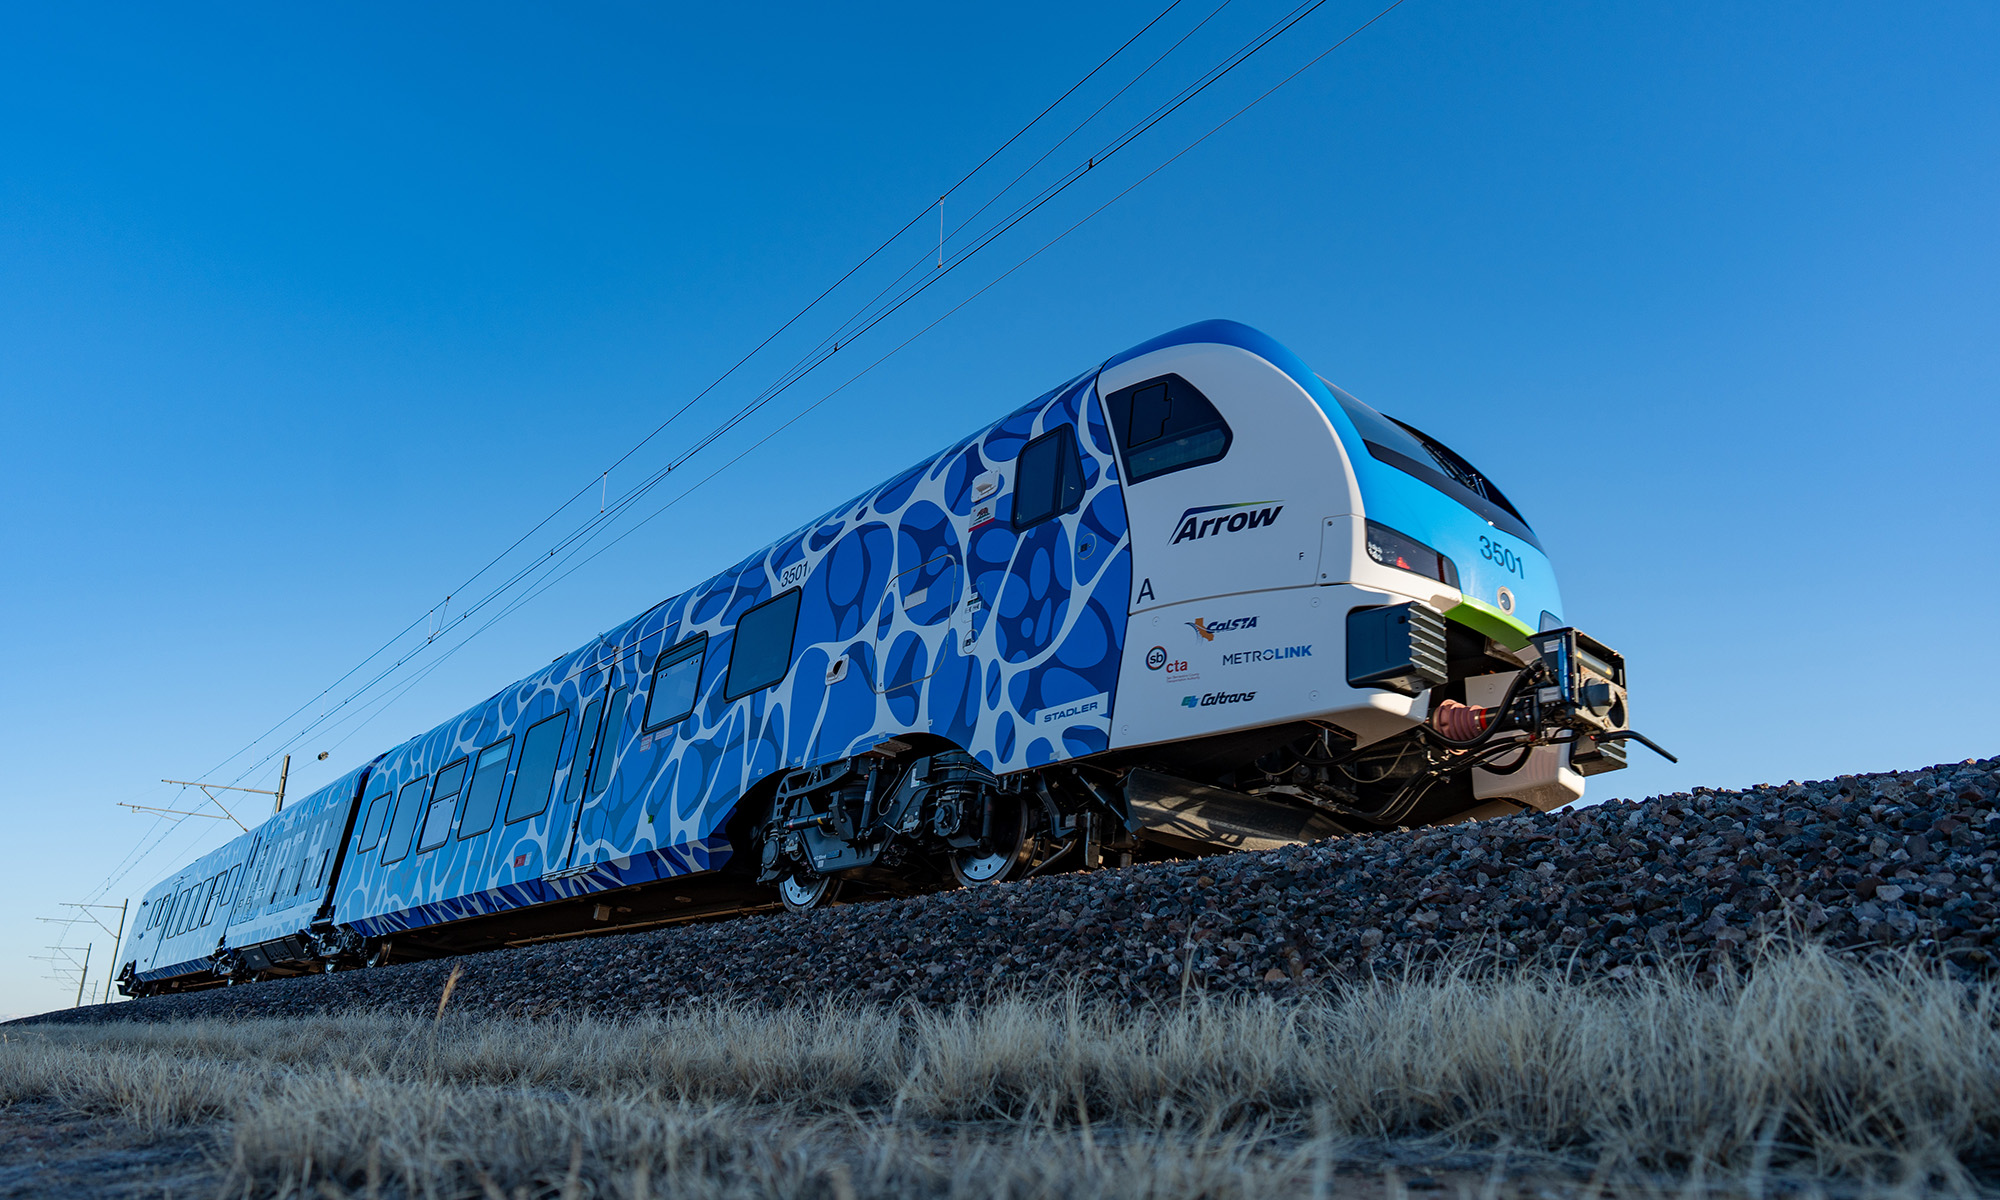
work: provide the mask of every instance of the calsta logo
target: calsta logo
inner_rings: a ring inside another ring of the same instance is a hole
[[[1213,641],[1218,633],[1257,628],[1258,616],[1249,616],[1217,621],[1211,621],[1205,618],[1201,618],[1185,623],[1205,641]]]
[[[1273,524],[1284,506],[1281,502],[1259,501],[1227,505],[1198,507],[1185,510],[1177,525],[1170,544],[1177,545],[1186,540],[1196,540],[1216,534],[1237,532]]]

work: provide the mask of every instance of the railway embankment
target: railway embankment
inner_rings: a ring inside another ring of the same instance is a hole
[[[1142,1007],[1215,993],[1299,994],[1325,981],[1402,973],[1436,964],[1539,965],[1612,978],[1655,970],[1713,972],[1745,965],[1770,941],[1814,941],[1849,959],[1909,950],[1962,977],[2000,977],[2000,758],[1736,790],[1706,789],[1478,823],[1338,839],[1284,849],[1040,878],[1009,885],[847,905],[806,916],[770,915],[529,946],[475,955],[44,1014],[33,1021],[266,1017],[355,1011],[433,1012],[455,970],[450,1008],[516,1016],[638,1014],[714,997],[782,1006],[842,994],[877,1003],[947,1006],[1004,993],[1045,994],[1075,988],[1087,999]]]

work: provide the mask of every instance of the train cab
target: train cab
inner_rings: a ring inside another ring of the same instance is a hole
[[[1561,806],[1582,796],[1583,782],[1564,745],[1546,744],[1425,784],[1420,799],[1406,794],[1427,755],[1418,733],[1442,702],[1491,711],[1537,654],[1535,636],[1563,628],[1561,596],[1550,564],[1528,522],[1492,481],[1442,442],[1332,386],[1271,338],[1235,322],[1213,321],[1176,331],[1107,362],[1097,386],[1122,461],[1134,584],[1111,745],[1124,750],[1144,748],[1241,789],[1291,791],[1353,814],[1377,813],[1388,823]],[[1403,653],[1377,662],[1385,636],[1402,639]],[[1379,807],[1391,789],[1401,794],[1396,807]]]

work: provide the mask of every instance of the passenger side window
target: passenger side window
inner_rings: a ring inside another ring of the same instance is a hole
[[[569,710],[563,709],[532,727],[524,737],[520,764],[517,768],[515,786],[506,811],[506,821],[510,823],[540,814],[548,805],[569,720]]]
[[[385,864],[398,862],[407,854],[411,844],[423,798],[423,791],[429,779],[420,777],[404,785],[399,791],[383,858]]]
[[[356,849],[356,854],[372,850],[378,842],[390,808],[391,794],[386,785],[373,794],[367,804],[362,828]]]
[[[1064,424],[1027,443],[1016,460],[1012,524],[1017,529],[1025,529],[1074,509],[1080,501],[1084,490],[1082,467],[1072,425]]]
[[[1113,393],[1106,399],[1114,433],[1125,455],[1126,483],[1134,483],[1190,467],[1217,461],[1226,455],[1233,435],[1212,403],[1186,379],[1172,373]]]
[[[644,730],[648,731],[683,720],[692,713],[695,706],[700,676],[705,656],[706,634],[700,634],[662,652],[655,668],[645,714]]]
[[[459,822],[459,838],[466,838],[482,834],[490,828],[497,811],[512,746],[511,736],[483,750],[477,758],[462,817]]]
[[[210,923],[218,893],[216,887],[220,876],[210,879],[204,886],[199,920],[195,923],[197,927],[205,927]]]
[[[605,791],[612,777],[618,742],[629,705],[630,688],[621,688],[613,694],[606,711],[603,730],[593,770],[591,795],[594,799]]]
[[[573,806],[582,799],[600,727],[603,700],[594,698],[587,706],[580,725],[577,747],[573,753],[570,774],[568,779],[566,803]]]
[[[796,587],[744,613],[738,621],[725,684],[725,700],[730,701],[780,682],[789,670],[801,592]]]
[[[457,798],[464,782],[469,760],[461,758],[438,772],[434,789],[417,848],[420,853],[430,850],[443,843],[448,836]]]

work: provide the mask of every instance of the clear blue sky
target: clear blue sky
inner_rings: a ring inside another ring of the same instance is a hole
[[[435,603],[955,180],[1159,10],[1121,4],[755,10],[525,7],[12,6],[0,18],[0,531],[1,808],[15,854],[0,883],[0,1014],[67,1002],[36,961],[62,901],[133,894],[226,831],[198,820],[168,832],[114,804],[172,802],[159,777],[234,779],[281,739],[217,766]],[[868,375],[452,656],[386,708],[297,742],[294,795],[440,719],[969,429],[1126,346],[1193,319],[1230,316],[1266,329],[1352,393],[1439,434],[1506,487],[1544,537],[1574,619],[1629,656],[1638,726],[1682,754],[1594,783],[1598,797],[1912,766],[2000,752],[1985,682],[1996,676],[1995,382],[2000,382],[2000,10],[1989,4],[1507,5],[1412,0]],[[1166,158],[1380,7],[1336,0],[706,452],[676,478],[700,479]],[[1044,167],[1068,166],[1281,10],[1237,0]],[[613,497],[732,412],[831,325],[815,316],[610,476]],[[1055,139],[1041,127],[946,206],[955,221]],[[1133,53],[1150,58],[1212,8],[1178,7]],[[1072,100],[1093,107],[1129,76],[1122,60]],[[873,285],[918,260],[935,226],[924,225]],[[538,554],[580,507],[525,547]]]

